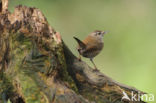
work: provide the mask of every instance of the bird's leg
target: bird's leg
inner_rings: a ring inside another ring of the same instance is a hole
[[[81,56],[79,52],[79,55],[78,60],[81,61]]]
[[[90,60],[93,64],[94,66],[94,70],[97,71],[98,71],[98,70],[92,58],[90,58]]]

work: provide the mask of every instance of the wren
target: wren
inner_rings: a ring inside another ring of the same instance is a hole
[[[81,56],[85,57],[90,59],[90,60],[93,64],[95,69],[93,70],[98,70],[93,60],[93,58],[99,54],[102,50],[104,46],[104,44],[103,40],[104,34],[108,33],[104,31],[97,30],[91,33],[82,41],[75,37],[74,38],[78,43],[77,49],[79,53],[79,60],[81,60]]]

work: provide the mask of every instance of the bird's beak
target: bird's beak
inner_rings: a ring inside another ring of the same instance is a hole
[[[103,35],[108,33],[110,31],[102,31],[102,33]]]

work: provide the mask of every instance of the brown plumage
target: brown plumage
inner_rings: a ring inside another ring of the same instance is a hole
[[[93,58],[100,53],[103,48],[104,45],[103,40],[103,35],[107,32],[97,30],[95,31],[90,34],[82,41],[75,37],[73,38],[78,42],[78,46],[77,49],[80,55],[79,56],[79,60],[81,60],[81,55],[84,57],[89,58],[90,58],[90,59],[93,64],[95,68],[95,70],[97,70],[96,66],[93,61]]]

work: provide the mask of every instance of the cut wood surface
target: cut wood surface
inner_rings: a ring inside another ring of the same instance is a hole
[[[23,6],[17,6],[12,14],[6,8],[8,2],[4,0],[1,1],[7,3],[1,3],[0,9],[0,103],[7,103],[7,101],[11,101],[11,103],[145,103],[142,101],[137,101],[133,102],[125,99],[122,100],[123,94],[123,90],[129,97],[131,94],[131,92],[143,94],[144,92],[141,91],[129,86],[127,86],[117,82],[104,74],[98,71],[93,71],[93,68],[89,67],[84,61],[79,61],[68,48],[64,43],[61,37],[61,34],[53,29],[48,23],[46,19],[42,13],[39,9]],[[2,5],[5,4],[6,6]]]

